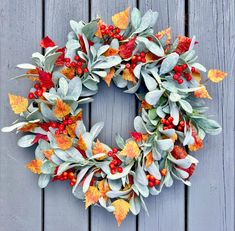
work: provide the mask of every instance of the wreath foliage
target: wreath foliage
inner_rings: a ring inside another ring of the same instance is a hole
[[[18,145],[24,148],[35,145],[35,159],[26,165],[32,172],[39,174],[38,184],[42,188],[46,187],[50,181],[69,181],[72,189],[74,196],[85,201],[86,208],[93,204],[97,204],[113,213],[119,226],[130,210],[136,216],[142,208],[147,211],[144,199],[150,195],[158,195],[164,186],[171,187],[174,178],[190,186],[189,178],[193,173],[198,162],[188,151],[197,151],[203,147],[203,140],[207,134],[216,135],[221,131],[220,125],[205,114],[206,108],[203,99],[212,99],[204,84],[210,81],[217,83],[225,77],[226,73],[213,69],[209,70],[206,81],[201,73],[206,72],[206,68],[198,62],[194,46],[197,42],[195,37],[190,38],[183,36],[179,36],[173,42],[170,27],[155,34],[153,28],[159,14],[150,10],[142,16],[139,10],[134,8],[131,13],[129,8],[112,16],[113,25],[107,25],[99,18],[87,23],[70,20],[71,31],[68,35],[68,40],[65,47],[59,49],[49,37],[42,38],[40,45],[44,50],[43,54],[37,52],[32,55],[33,64],[21,64],[16,67],[26,71],[13,79],[27,79],[32,81],[33,85],[28,94],[28,98],[9,94],[9,99],[12,110],[19,115],[19,119],[10,126],[2,129],[3,133],[15,130],[27,134],[18,139]],[[103,80],[110,86],[111,80],[118,88],[123,88],[125,93],[135,94],[141,103],[141,113],[134,120],[135,131],[130,133],[130,139],[124,140],[120,135],[116,136],[117,147],[110,147],[96,138],[104,126],[103,122],[96,123],[88,132],[83,122],[81,105],[92,102],[92,96],[98,92],[98,84]]]

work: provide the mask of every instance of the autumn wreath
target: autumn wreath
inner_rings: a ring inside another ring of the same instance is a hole
[[[130,211],[135,215],[140,212],[141,207],[147,211],[144,199],[150,195],[158,195],[164,186],[169,187],[173,184],[173,179],[180,180],[190,186],[189,178],[193,173],[198,162],[188,151],[196,151],[203,147],[203,140],[206,134],[218,134],[221,130],[219,124],[205,115],[206,108],[203,99],[211,99],[202,79],[201,72],[206,72],[205,67],[197,62],[197,57],[193,48],[196,43],[195,37],[191,38],[179,35],[173,43],[170,28],[155,34],[153,28],[159,14],[150,10],[142,17],[140,11],[134,8],[129,16],[129,8],[124,11],[116,14],[112,18],[113,25],[107,25],[99,18],[87,23],[82,22],[70,21],[72,30],[68,35],[67,46],[59,49],[48,36],[41,40],[40,46],[45,49],[43,54],[37,52],[32,55],[33,64],[19,64],[18,68],[26,70],[23,74],[13,79],[21,79],[26,78],[35,83],[28,93],[28,99],[20,96],[9,94],[10,106],[19,118],[12,126],[3,128],[2,132],[9,132],[15,129],[19,132],[28,133],[19,139],[18,145],[23,148],[36,145],[35,154],[35,159],[26,165],[32,172],[39,174],[38,184],[42,189],[51,181],[70,181],[73,195],[80,199],[84,199],[86,208],[93,204],[98,204],[113,213],[119,225]],[[124,93],[135,94],[141,103],[141,114],[134,119],[134,125],[135,131],[131,132],[129,140],[124,140],[120,135],[116,136],[117,147],[112,148],[98,140],[97,137],[103,126],[102,122],[93,125],[89,132],[83,124],[81,104],[92,102],[91,96],[98,92],[98,85],[101,80],[105,81],[109,87],[111,80],[117,87],[125,89]],[[208,71],[208,77],[205,81],[220,82],[227,74],[223,72],[213,69]]]

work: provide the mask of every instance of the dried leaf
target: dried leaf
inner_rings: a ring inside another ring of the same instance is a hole
[[[129,157],[130,158],[134,158],[139,156],[140,152],[140,150],[136,142],[131,140],[129,141],[128,141],[126,145],[125,145],[123,149],[120,153],[120,155]]]
[[[112,16],[112,21],[115,26],[121,29],[126,29],[128,27],[129,21],[129,12],[130,8],[127,8],[127,9]]]
[[[186,151],[183,147],[176,145],[175,144],[174,148],[171,153],[174,158],[177,159],[183,159],[188,155]]]
[[[150,52],[147,52],[145,56],[146,62],[157,60],[159,58],[157,56]]]
[[[122,57],[120,58],[126,59],[130,58],[132,55],[133,51],[135,47],[135,43],[136,37],[133,38],[127,42],[121,45],[120,44],[119,51],[120,49],[119,54]]]
[[[88,208],[89,206],[98,202],[100,195],[100,193],[98,189],[94,186],[90,186],[88,190],[85,194],[85,207]]]
[[[103,54],[105,57],[114,56],[118,54],[119,52],[120,51],[111,47],[109,47],[109,49]]]
[[[62,74],[67,78],[71,80],[72,79],[73,79],[75,75],[75,71],[74,68],[68,68],[67,67],[63,68],[60,72]]]
[[[208,77],[212,82],[217,83],[223,80],[227,75],[227,73],[219,70],[214,69],[210,69],[208,72]]]
[[[70,113],[71,109],[71,107],[67,104],[62,101],[63,100],[57,99],[54,110],[54,114],[56,117],[61,119]]]
[[[44,87],[48,89],[49,89],[55,86],[54,85],[54,84],[52,80],[52,74],[44,71],[38,68],[37,68],[39,75],[39,80],[43,88]]]
[[[115,211],[113,213],[117,222],[119,226],[126,217],[128,213],[130,208],[130,204],[126,201],[122,199],[117,199],[119,200],[115,200],[112,204],[113,207],[114,205]]]
[[[51,161],[51,156],[54,154],[54,150],[53,149],[49,149],[44,151],[43,152],[44,156],[50,161]]]
[[[56,135],[55,137],[57,145],[60,149],[65,150],[69,149],[72,145],[72,138],[70,138],[70,137],[66,135],[60,134],[61,135]]]
[[[197,98],[205,98],[212,99],[212,98],[209,94],[205,86],[203,84],[200,89],[199,89],[194,92],[194,96]]]
[[[27,70],[26,74],[32,74],[32,76],[28,76],[27,78],[32,81],[35,82],[35,81],[39,81],[39,77],[33,76],[34,75],[38,75],[38,70],[36,69],[29,69],[31,70]]]
[[[39,126],[38,125],[37,123],[36,123],[28,123],[26,124],[22,127],[18,129],[18,130],[22,132],[27,132],[35,130],[33,129]]]
[[[139,132],[130,132],[130,134],[135,141],[140,142],[142,141],[142,134]]]
[[[111,81],[114,76],[115,72],[115,69],[113,68],[111,68],[109,72],[105,78],[104,79],[104,80],[108,86],[109,88],[110,86]]]
[[[146,161],[145,166],[148,167],[153,163],[153,156],[151,151],[150,153],[148,153],[146,157]]]
[[[40,46],[43,48],[54,47],[56,44],[50,39],[51,38],[47,36],[43,38],[40,42]]]
[[[82,111],[79,112],[79,113],[74,116],[71,116],[70,119],[72,119],[73,123],[77,122],[77,121],[82,119]]]
[[[123,71],[123,76],[122,74],[123,79],[131,82],[135,84],[136,84],[136,80],[134,75],[132,71],[129,69],[125,68]]]
[[[147,103],[146,100],[142,100],[141,103],[141,108],[148,110],[153,108],[153,106]]]
[[[191,42],[191,38],[184,36],[178,36],[178,45],[175,51],[175,52],[179,54],[179,55],[189,50],[189,49]]]
[[[106,202],[108,199],[108,198],[106,194],[109,190],[110,192],[110,188],[108,182],[104,179],[98,182],[98,188],[100,192],[101,198],[102,196],[105,200]]]
[[[28,99],[24,98],[24,97],[8,94],[9,98],[9,100],[11,107],[15,114],[19,114],[26,111],[28,106]]]
[[[75,132],[76,126],[76,124],[74,123],[69,125],[68,126],[67,124],[66,129],[70,137],[75,138],[76,136]]]
[[[203,141],[197,136],[195,136],[194,139],[195,139],[195,143],[192,145],[188,145],[189,150],[192,151],[196,151],[202,148],[203,148]]]
[[[93,147],[92,151],[92,155],[97,155],[95,154],[103,153],[107,154],[107,151],[102,143],[97,139],[97,140],[94,146]],[[99,160],[102,160],[106,158],[107,156],[108,155],[98,158],[95,159]]]
[[[165,35],[167,38],[165,44],[166,45],[172,44],[171,43],[172,35],[172,31],[170,27],[168,28],[167,28],[157,33],[156,36],[159,40],[163,38]]]
[[[86,148],[86,144],[82,136],[82,135],[81,133],[77,144],[79,149],[83,151],[86,151],[87,147]]]
[[[33,160],[25,166],[32,172],[36,174],[40,174],[41,172],[41,167],[43,163],[41,160],[37,159]]]
[[[192,73],[192,75],[198,83],[201,83],[202,77],[201,78],[201,73],[198,71],[196,71]]]

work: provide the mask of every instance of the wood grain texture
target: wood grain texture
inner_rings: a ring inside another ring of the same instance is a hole
[[[13,114],[8,102],[8,93],[10,92],[14,94],[27,96],[31,84],[28,80],[14,81],[10,81],[9,78],[19,75],[19,71],[14,67],[21,62],[31,62],[30,58],[33,51],[40,51],[39,42],[41,35],[41,26],[42,22],[41,17],[42,14],[41,1],[33,0],[32,1],[22,0],[20,5],[11,0],[0,0],[0,54],[0,77],[1,85],[0,96],[1,100],[0,127],[7,126],[18,117]],[[41,191],[37,185],[37,180],[38,176],[29,172],[24,166],[34,158],[34,149],[23,149],[17,146],[17,141],[20,136],[13,134],[4,134],[0,131],[0,230],[5,231],[19,230],[20,231],[37,231],[41,230]]]
[[[149,211],[150,217],[143,211],[139,214],[139,231],[147,231],[154,227],[157,230],[169,230],[180,231],[184,231],[185,221],[185,192],[184,190],[185,186],[180,181],[175,181],[173,187],[164,189],[160,195],[148,198],[145,200]],[[143,1],[141,0],[139,5],[140,9],[143,13],[150,9],[154,11],[158,11],[159,13],[158,21],[155,27],[155,32],[160,31],[168,27],[171,27],[173,32],[173,36],[176,36],[180,34],[184,34],[185,17],[184,14],[184,1],[182,0],[178,1],[178,0],[171,1],[161,0],[160,1],[148,0]]]
[[[45,190],[45,201],[44,216],[45,221],[44,223],[45,231],[63,231],[68,229],[71,230],[80,230],[84,231],[88,230],[88,212],[85,208],[83,201],[76,199],[71,192],[71,188],[68,183],[62,182],[55,182],[57,183],[51,184]],[[84,0],[69,0],[65,1],[51,0],[47,0],[45,3],[45,35],[49,35],[59,46],[64,46],[67,39],[67,35],[70,30],[69,20],[73,19],[77,21],[81,20],[88,21],[88,2]],[[88,121],[86,120],[87,116],[85,116],[86,124]]]
[[[209,112],[219,121],[223,128],[223,133],[215,137],[207,137],[204,149],[196,155],[200,162],[196,173],[193,179],[193,184],[189,192],[188,227],[188,231],[205,230],[210,230],[219,231],[223,230],[230,231],[234,231],[234,134],[234,94],[235,54],[235,45],[234,41],[235,35],[235,20],[234,15],[235,9],[235,5],[234,1],[220,0],[199,1],[191,0],[189,3],[189,31],[191,36],[196,34],[199,42],[198,50],[200,62],[209,68],[217,68],[228,72],[228,78],[218,85],[208,84],[208,90],[214,100],[209,105],[210,109]]]
[[[135,116],[136,111],[135,106],[135,96],[124,93],[112,84],[109,89],[103,81],[99,87],[99,92],[94,98],[94,102],[91,107],[91,123],[93,124],[99,121],[105,121],[105,126],[99,138],[101,140],[111,146],[115,146],[115,134],[118,133],[127,138],[129,135],[129,131],[133,130],[133,120]],[[135,0],[124,1],[126,0],[92,0],[91,5],[91,13],[92,17],[101,16],[102,20],[108,23],[112,22],[111,21],[111,16],[116,13],[125,9],[129,6],[135,6]],[[112,214],[109,213],[101,208],[91,208],[91,231],[104,231],[112,229],[114,231],[119,230],[116,222]],[[136,217],[131,215],[122,223],[121,230],[125,230],[132,231],[136,230]]]

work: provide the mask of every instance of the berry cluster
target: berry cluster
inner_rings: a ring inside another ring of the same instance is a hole
[[[62,122],[59,123],[55,122],[51,122],[51,127],[53,128],[57,128],[57,130],[55,132],[56,135],[62,134],[66,135],[67,133],[66,127],[67,125],[71,125],[73,122],[74,121],[70,118],[68,117],[70,116],[65,116]]]
[[[148,180],[148,186],[152,188],[152,187],[160,185],[161,181],[160,183],[160,180],[156,179],[153,175],[148,174],[146,177]]]
[[[161,119],[161,123],[164,125],[163,130],[167,130],[168,129],[174,128],[174,123],[173,125],[174,118],[170,116],[168,117],[166,117]]]
[[[188,68],[187,64],[181,64],[183,65],[178,65],[174,67],[174,70],[175,74],[173,76],[173,80],[177,81],[179,83],[177,84],[182,84],[184,82],[183,78],[181,78],[183,74],[184,78],[188,81],[191,81],[192,79],[192,75],[191,77],[190,73],[184,71]]]
[[[74,56],[74,61],[71,61],[70,58],[65,58],[65,66],[68,67],[74,68],[76,72],[78,75],[82,75],[84,73],[88,73],[89,71],[86,65],[85,64],[85,60],[82,59],[77,55]]]
[[[54,181],[60,180],[58,181],[64,181],[68,180],[70,181],[70,185],[73,186],[75,185],[76,181],[75,175],[74,172],[71,171],[71,170],[63,172],[61,175],[56,175],[57,173],[58,169],[58,165],[55,169],[54,173],[55,175],[53,178],[53,182]]]
[[[28,99],[33,99],[37,98],[42,97],[44,91],[45,92],[47,90],[46,88],[41,86],[40,83],[36,83],[35,85],[34,83],[34,87],[35,91],[33,92],[29,92],[28,97]]]
[[[117,148],[113,148],[111,152],[110,150],[108,153],[108,156],[112,158],[112,160],[109,165],[111,174],[115,174],[117,172],[121,173],[123,172],[123,168],[121,167],[122,161],[118,158],[116,154],[117,154],[118,150]]]
[[[130,69],[134,69],[137,65],[138,61],[139,62],[145,63],[146,61],[145,54],[146,56],[145,52],[141,52],[138,54],[134,55],[131,59],[131,63],[126,63],[126,68],[128,69],[132,68]]]
[[[123,36],[120,34],[121,30],[119,28],[115,27],[112,25],[106,26],[108,25],[103,24],[100,26],[100,30],[103,38],[106,36],[110,38],[115,38],[119,40],[120,41],[124,40]]]

